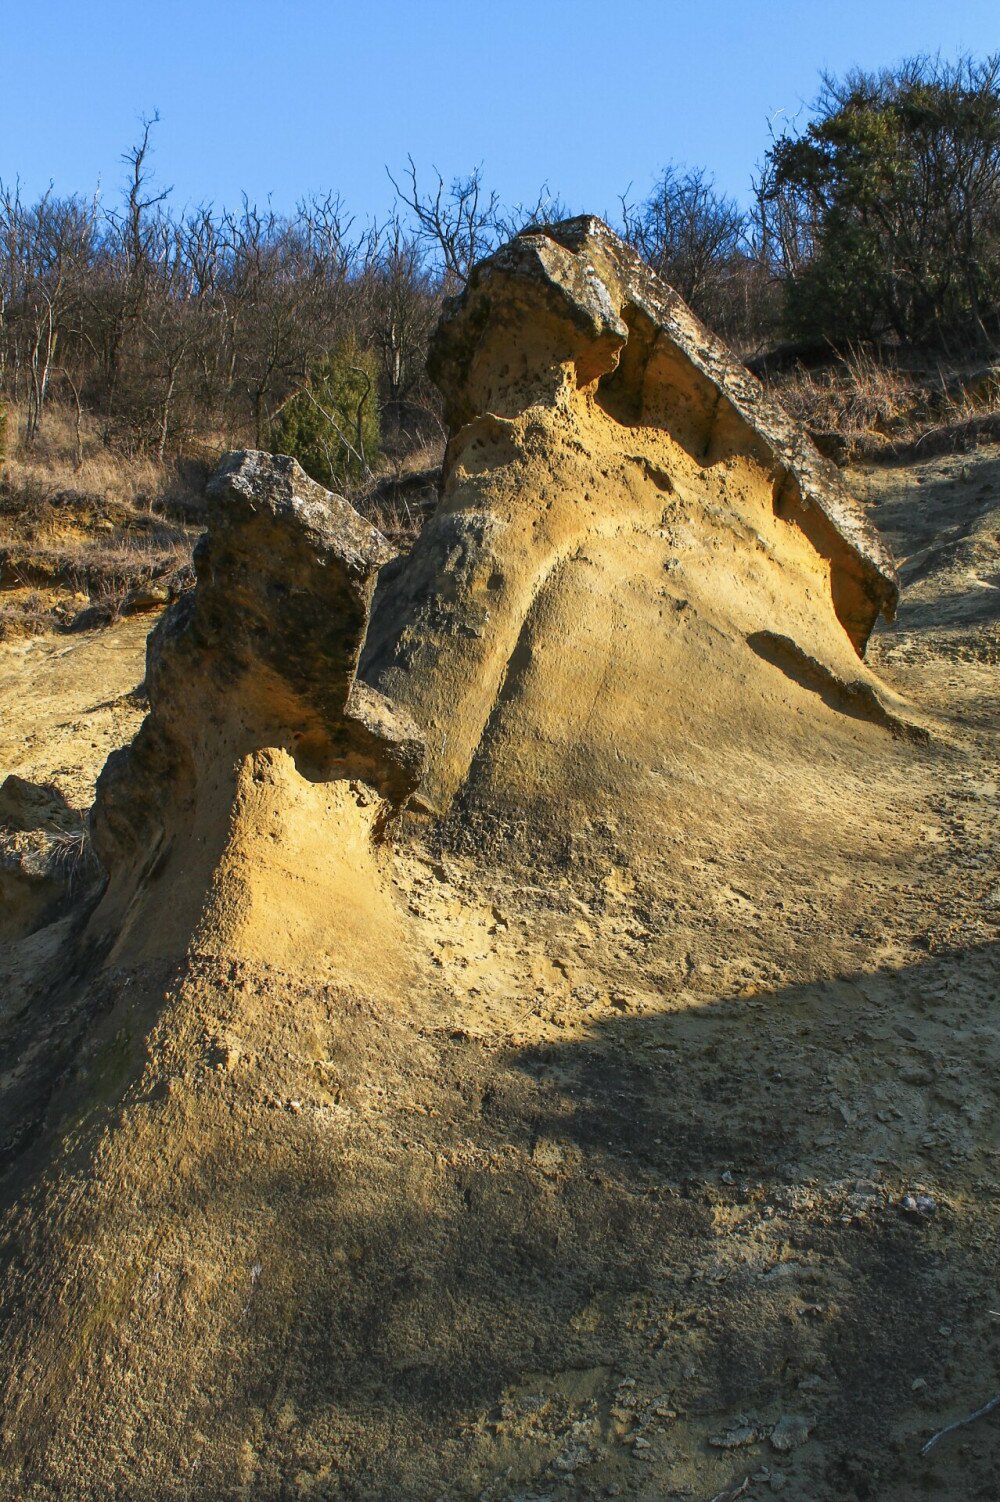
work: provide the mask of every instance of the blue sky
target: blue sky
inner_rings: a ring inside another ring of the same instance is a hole
[[[402,168],[409,150],[421,167],[435,163],[448,178],[482,161],[487,179],[510,201],[532,201],[544,181],[575,210],[613,212],[629,181],[643,194],[665,161],[707,165],[723,190],[745,198],[751,172],[766,146],[768,117],[780,123],[814,98],[821,68],[877,67],[920,52],[1000,51],[1000,5],[991,0],[659,0],[411,0],[283,0],[168,0],[155,6],[119,0],[50,0],[36,7],[0,0],[4,74],[0,97],[0,178],[19,177],[32,195],[52,180],[59,191],[116,193],[122,178],[121,153],[136,137],[138,116],[159,109],[155,166],[161,185],[175,185],[174,203],[236,203],[241,191],[285,209],[306,192],[334,187],[359,216],[384,213],[392,198],[384,167]]]

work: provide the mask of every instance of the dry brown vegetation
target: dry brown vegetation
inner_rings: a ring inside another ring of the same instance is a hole
[[[790,415],[805,424],[823,451],[839,463],[863,460],[875,462],[963,450],[1000,437],[1000,365],[955,366],[903,358],[898,351],[876,351],[858,346],[843,357],[812,366],[797,362],[790,371],[764,374],[765,384]]]
[[[191,579],[191,551],[202,526],[205,482],[226,445],[223,438],[200,446],[201,455],[160,460],[147,454],[125,454],[105,445],[97,421],[54,402],[48,407],[44,426],[30,446],[20,442],[0,474],[0,641],[47,631],[109,624],[125,613],[157,608],[177,594]],[[417,534],[435,497],[441,445],[425,443],[405,454],[383,459],[374,475],[351,487],[352,502],[397,545],[406,547]],[[21,414],[14,408],[12,426],[17,432]]]
[[[52,407],[43,433],[30,449],[17,449],[0,476],[0,640],[61,627],[102,624],[117,618],[123,610],[152,608],[177,594],[189,575],[191,548],[198,533],[206,464],[179,460],[161,464],[143,455],[129,458],[105,448],[89,421],[78,426],[67,409]]]

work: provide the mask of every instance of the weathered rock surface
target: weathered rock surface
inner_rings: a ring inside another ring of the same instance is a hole
[[[575,710],[597,705],[611,722],[634,721],[638,701],[669,739],[680,685],[696,689],[705,720],[730,712],[757,670],[746,662],[749,638],[764,630],[795,638],[807,656],[822,660],[833,679],[849,684],[866,671],[858,662],[879,612],[892,615],[898,592],[893,561],[836,473],[799,426],[767,399],[760,384],[601,220],[582,218],[526,231],[476,268],[463,295],[447,306],[432,347],[430,368],[444,396],[450,431],[440,506],[402,569],[377,593],[361,674],[409,708],[429,738],[427,797],[442,812],[486,776],[494,808],[506,779],[512,807],[555,798],[570,750],[594,739],[595,714],[580,724]],[[611,649],[605,625],[620,616],[628,638]],[[607,757],[620,759],[621,730],[607,739]],[[656,749],[632,744],[631,754],[645,762]],[[548,680],[537,670],[548,651]],[[594,777],[595,801],[606,768]],[[537,762],[533,787],[525,774]]]
[[[662,427],[706,467],[735,452],[752,452],[773,475],[775,509],[793,519],[830,560],[831,584],[838,614],[860,653],[880,612],[892,617],[899,593],[894,561],[830,463],[824,460],[804,429],[767,397],[761,384],[693,314],[681,298],[599,219],[584,216],[558,224],[527,230],[475,269],[466,292],[451,303],[437,331],[430,369],[445,396],[448,419],[455,429],[487,411],[510,417],[555,385],[553,365],[531,362],[531,345],[525,346],[524,329],[529,318],[546,331],[562,361],[572,360],[580,388],[604,379],[600,398],[611,414],[628,425]],[[525,349],[521,362],[511,351]]]
[[[355,779],[368,784],[386,812],[398,809],[419,782],[424,745],[408,717],[355,677],[377,571],[393,554],[385,539],[343,499],[324,491],[290,458],[247,451],[226,456],[209,486],[208,528],[195,553],[196,585],[166,612],[149,638],[146,679],[151,711],[133,744],[110,758],[99,780],[92,822],[96,850],[111,874],[111,890],[103,905],[105,925],[124,910],[128,897],[186,848],[184,870],[201,870],[201,879],[188,883],[198,895],[212,885],[214,864],[225,849],[244,762],[262,752],[282,752],[307,782],[317,785]]]
[[[414,727],[380,695],[354,681],[377,571],[393,554],[384,538],[343,499],[322,490],[291,458],[247,451],[226,457],[210,484],[208,528],[195,554],[197,585],[166,613],[149,638],[146,681],[151,713],[134,745],[112,757],[99,782],[94,819],[95,839],[103,860],[113,866],[117,848],[148,839],[164,800],[220,753],[232,760],[264,747],[285,747],[310,780],[358,777],[368,782],[394,807],[399,807],[419,781],[423,749]]]
[[[995,1104],[994,754],[968,762],[939,735],[922,745],[852,637],[851,587],[867,619],[891,578],[868,537],[800,502],[810,452],[789,482],[780,433],[752,425],[672,335],[651,335],[613,277],[614,246],[597,227],[578,254],[565,226],[523,237],[524,275],[482,271],[442,331],[437,356],[454,423],[440,507],[412,554],[382,567],[383,543],[284,462],[244,455],[219,475],[195,593],[169,612],[149,652],[153,712],[138,744],[106,772],[96,818],[112,881],[69,965],[50,928],[17,948],[21,976],[58,968],[58,986],[14,991],[0,963],[0,1469],[13,1496],[103,1502],[109,1496],[414,1498],[522,1495],[720,1496],[766,1468],[796,1496],[839,1502],[863,1484],[895,1502],[927,1490],[919,1446],[951,1358],[954,1310],[982,1305],[997,1281],[992,1135]],[[388,842],[378,830],[416,774],[416,731],[401,728],[400,700],[427,734],[429,771]],[[983,1451],[953,1495],[989,1495],[996,1457]],[[983,1378],[974,1362],[947,1401],[970,1412]],[[969,688],[987,714],[996,696],[984,656]],[[878,642],[924,652],[928,622]],[[954,609],[969,560],[963,552],[942,594]],[[936,1216],[906,1217],[907,1195],[939,1205]],[[354,670],[378,570],[360,677]],[[988,633],[954,646],[994,653]]]

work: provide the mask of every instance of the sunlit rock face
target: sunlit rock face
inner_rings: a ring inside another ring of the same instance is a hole
[[[450,433],[440,506],[406,563],[377,593],[361,674],[410,710],[427,738],[429,765],[422,798],[443,814],[458,800],[466,831],[481,820],[565,824],[568,809],[596,814],[601,804],[643,796],[649,772],[669,760],[677,771],[696,747],[734,742],[745,755],[760,752],[775,736],[774,700],[800,672],[784,672],[760,646],[772,636],[787,639],[847,691],[871,677],[859,659],[876,618],[895,609],[897,587],[893,563],[831,465],[681,301],[598,219],[582,218],[526,231],[476,268],[464,293],[448,305],[434,340],[430,367],[443,393]]]

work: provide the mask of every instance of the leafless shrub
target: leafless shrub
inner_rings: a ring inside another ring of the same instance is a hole
[[[58,832],[51,837],[48,847],[48,863],[53,875],[64,885],[69,896],[75,896],[90,886],[100,875],[101,867],[93,849],[86,827],[81,820],[80,828]]]

